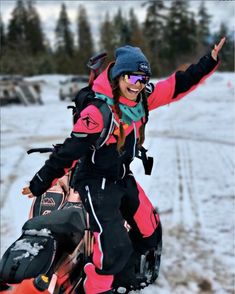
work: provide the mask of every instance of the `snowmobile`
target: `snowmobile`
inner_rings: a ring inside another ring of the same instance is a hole
[[[25,222],[22,228],[22,234],[5,252],[0,262],[0,292],[5,293],[14,293],[16,294],[23,293],[84,294],[83,284],[85,277],[83,269],[86,263],[92,261],[92,256],[94,239],[89,227],[89,217],[80,199],[79,194],[72,189],[69,184],[74,169],[70,169],[67,174],[56,182],[56,184],[39,197],[34,197],[30,212],[29,220]],[[116,281],[113,293],[127,293],[133,290],[139,290],[147,286],[152,283],[157,279],[159,271],[161,254],[161,243],[157,248],[153,249],[140,256],[135,265],[135,272],[137,284],[133,285],[132,284],[123,286]],[[27,153],[38,152],[46,152],[54,150],[49,148],[30,149]],[[127,230],[131,230],[130,226],[126,223],[123,223]]]

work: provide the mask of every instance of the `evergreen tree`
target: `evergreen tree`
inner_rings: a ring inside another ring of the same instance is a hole
[[[28,3],[27,10],[27,20],[25,32],[26,32],[26,39],[29,45],[30,49],[33,54],[36,54],[45,51],[44,40],[43,32],[42,31],[40,18],[34,5],[35,5],[35,1],[33,0],[28,0],[27,5]]]
[[[58,21],[56,27],[55,31],[56,37],[56,43],[55,45],[57,54],[64,54],[70,56],[68,57],[72,57],[74,53],[74,41],[72,32],[70,28],[70,22],[67,13],[65,4],[62,4],[60,13]]]
[[[100,30],[100,38],[99,43],[100,51],[105,51],[107,54],[107,62],[114,60],[114,56],[115,44],[113,29],[112,23],[110,20],[109,13],[106,13],[104,21],[101,23]]]
[[[198,57],[202,57],[200,56],[202,55],[198,56],[197,46],[198,42],[197,33],[198,35],[198,26],[195,18],[195,14],[192,12],[190,13],[189,14],[189,29],[188,27],[189,36],[188,34],[190,45],[191,43],[190,50],[191,54],[189,54],[191,60],[192,58],[193,62],[198,60]]]
[[[45,45],[43,35],[41,28],[40,19],[34,6],[35,2],[32,0],[18,0],[15,7],[12,12],[12,16],[9,22],[8,29],[6,46],[2,52],[0,60],[0,68],[4,69],[4,73],[13,74],[33,75],[43,73],[41,72],[48,73],[54,71],[54,61],[48,49]],[[37,58],[34,58],[36,54]]]
[[[201,46],[200,45],[200,49],[205,50],[205,48],[207,48],[210,43],[211,45],[210,35],[210,31],[209,29],[211,17],[208,13],[204,1],[201,1],[198,12],[198,32],[197,37],[198,35],[198,41]]]
[[[115,14],[112,22],[114,38],[114,42],[115,48],[125,45],[130,43],[131,39],[130,37],[130,33],[127,21],[122,15],[122,12],[120,8],[119,8],[116,15]]]
[[[151,65],[152,72],[155,76],[161,74],[163,65],[161,55],[164,51],[165,41],[163,36],[166,19],[165,15],[167,10],[164,4],[164,0],[154,1],[156,0],[151,0],[143,4],[147,7],[147,11],[145,20],[143,25],[143,29],[144,41],[145,45],[143,49],[145,50],[146,54],[149,58]]]
[[[37,67],[37,74],[44,74],[55,73],[56,71],[55,63],[54,61],[53,54],[49,52],[45,52],[47,53],[39,54],[36,59],[34,57],[35,64],[36,69]]]
[[[79,6],[79,8],[77,20],[77,24],[78,44],[78,62],[79,62],[78,66],[80,67],[79,70],[83,73],[87,73],[87,67],[86,65],[89,59],[94,53],[94,44],[91,32],[90,24],[89,23],[86,10],[83,6]]]
[[[190,15],[188,11],[188,2],[185,0],[173,0],[171,4],[170,11],[165,29],[164,41],[165,41],[167,46],[166,49],[166,56],[169,62],[168,64],[170,70],[174,70],[183,63],[192,61],[188,59],[193,53],[195,54],[196,41],[193,34],[195,34],[194,29],[190,25],[195,22]]]
[[[130,43],[132,46],[143,47],[144,43],[142,30],[137,18],[136,13],[135,15],[134,10],[132,7],[129,12],[129,23],[128,28],[129,26],[130,39]]]
[[[21,0],[17,0],[14,8],[12,12],[11,18],[8,25],[7,40],[7,44],[6,49],[3,53],[1,59],[1,63],[0,67],[3,68],[5,73],[14,74],[24,74],[29,75],[34,74],[35,68],[33,64],[33,59],[31,58],[30,51],[29,42],[28,44],[26,36],[27,18],[27,11],[24,2]]]
[[[4,23],[3,23],[1,15],[0,16],[0,50],[1,52],[6,45],[6,37]]]
[[[214,34],[213,39],[213,44],[217,44],[221,38],[225,36],[226,38],[226,42],[223,48],[223,50],[221,50],[219,56],[222,61],[220,67],[218,68],[222,71],[234,71],[235,67],[234,66],[234,33],[233,33],[230,31],[229,30],[225,23],[222,22],[221,24],[218,32]]]
[[[9,43],[13,46],[17,47],[21,46],[21,51],[22,49],[22,45],[26,43],[26,31],[27,12],[25,8],[24,3],[22,0],[17,0],[16,5],[17,6],[13,9],[12,16],[12,17],[9,22],[7,39]]]

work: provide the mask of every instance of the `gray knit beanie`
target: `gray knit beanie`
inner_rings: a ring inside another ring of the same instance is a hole
[[[114,65],[112,69],[111,70],[111,78],[113,79],[118,76],[119,76],[124,73],[138,72],[142,72],[149,76],[151,75],[151,72],[150,65],[147,59],[143,53],[140,48],[127,45],[116,49],[115,54],[116,60]]]

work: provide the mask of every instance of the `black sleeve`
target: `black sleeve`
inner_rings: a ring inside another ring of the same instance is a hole
[[[96,141],[100,134],[95,134],[90,134],[84,138],[78,138],[72,134],[71,137],[66,139],[65,141],[57,151],[52,153],[49,158],[45,163],[43,167],[39,170],[30,182],[30,186],[29,187],[34,196],[39,196],[45,192],[46,190],[50,188],[51,184],[54,179],[62,177],[65,173],[64,169],[71,167],[74,160],[77,160],[83,156],[88,152],[90,146]]]
[[[198,84],[202,78],[208,74],[215,68],[218,63],[218,59],[216,62],[211,56],[211,52],[200,59],[198,63],[190,65],[186,71],[177,71],[175,75],[176,79],[175,89],[174,93],[173,98],[175,98],[180,94],[188,91],[193,86]]]

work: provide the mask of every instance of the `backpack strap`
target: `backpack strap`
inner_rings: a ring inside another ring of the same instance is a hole
[[[92,99],[89,105],[93,105],[97,107],[100,111],[103,117],[103,120],[104,126],[99,138],[96,141],[94,146],[97,150],[103,146],[108,139],[110,134],[113,132],[115,126],[115,122],[114,115],[110,106],[104,101],[97,99]]]
[[[94,97],[94,93],[91,88],[91,86],[87,86],[79,90],[75,97],[72,101],[73,101],[75,105],[76,106],[72,105],[67,106],[68,109],[72,109],[73,120],[73,124],[75,124],[80,116],[82,110],[88,105],[89,101],[93,99]]]
[[[136,154],[135,156],[140,159],[141,159],[144,167],[145,173],[147,175],[151,175],[153,164],[153,157],[147,156],[147,149],[146,149],[142,146],[140,146],[136,145]]]

